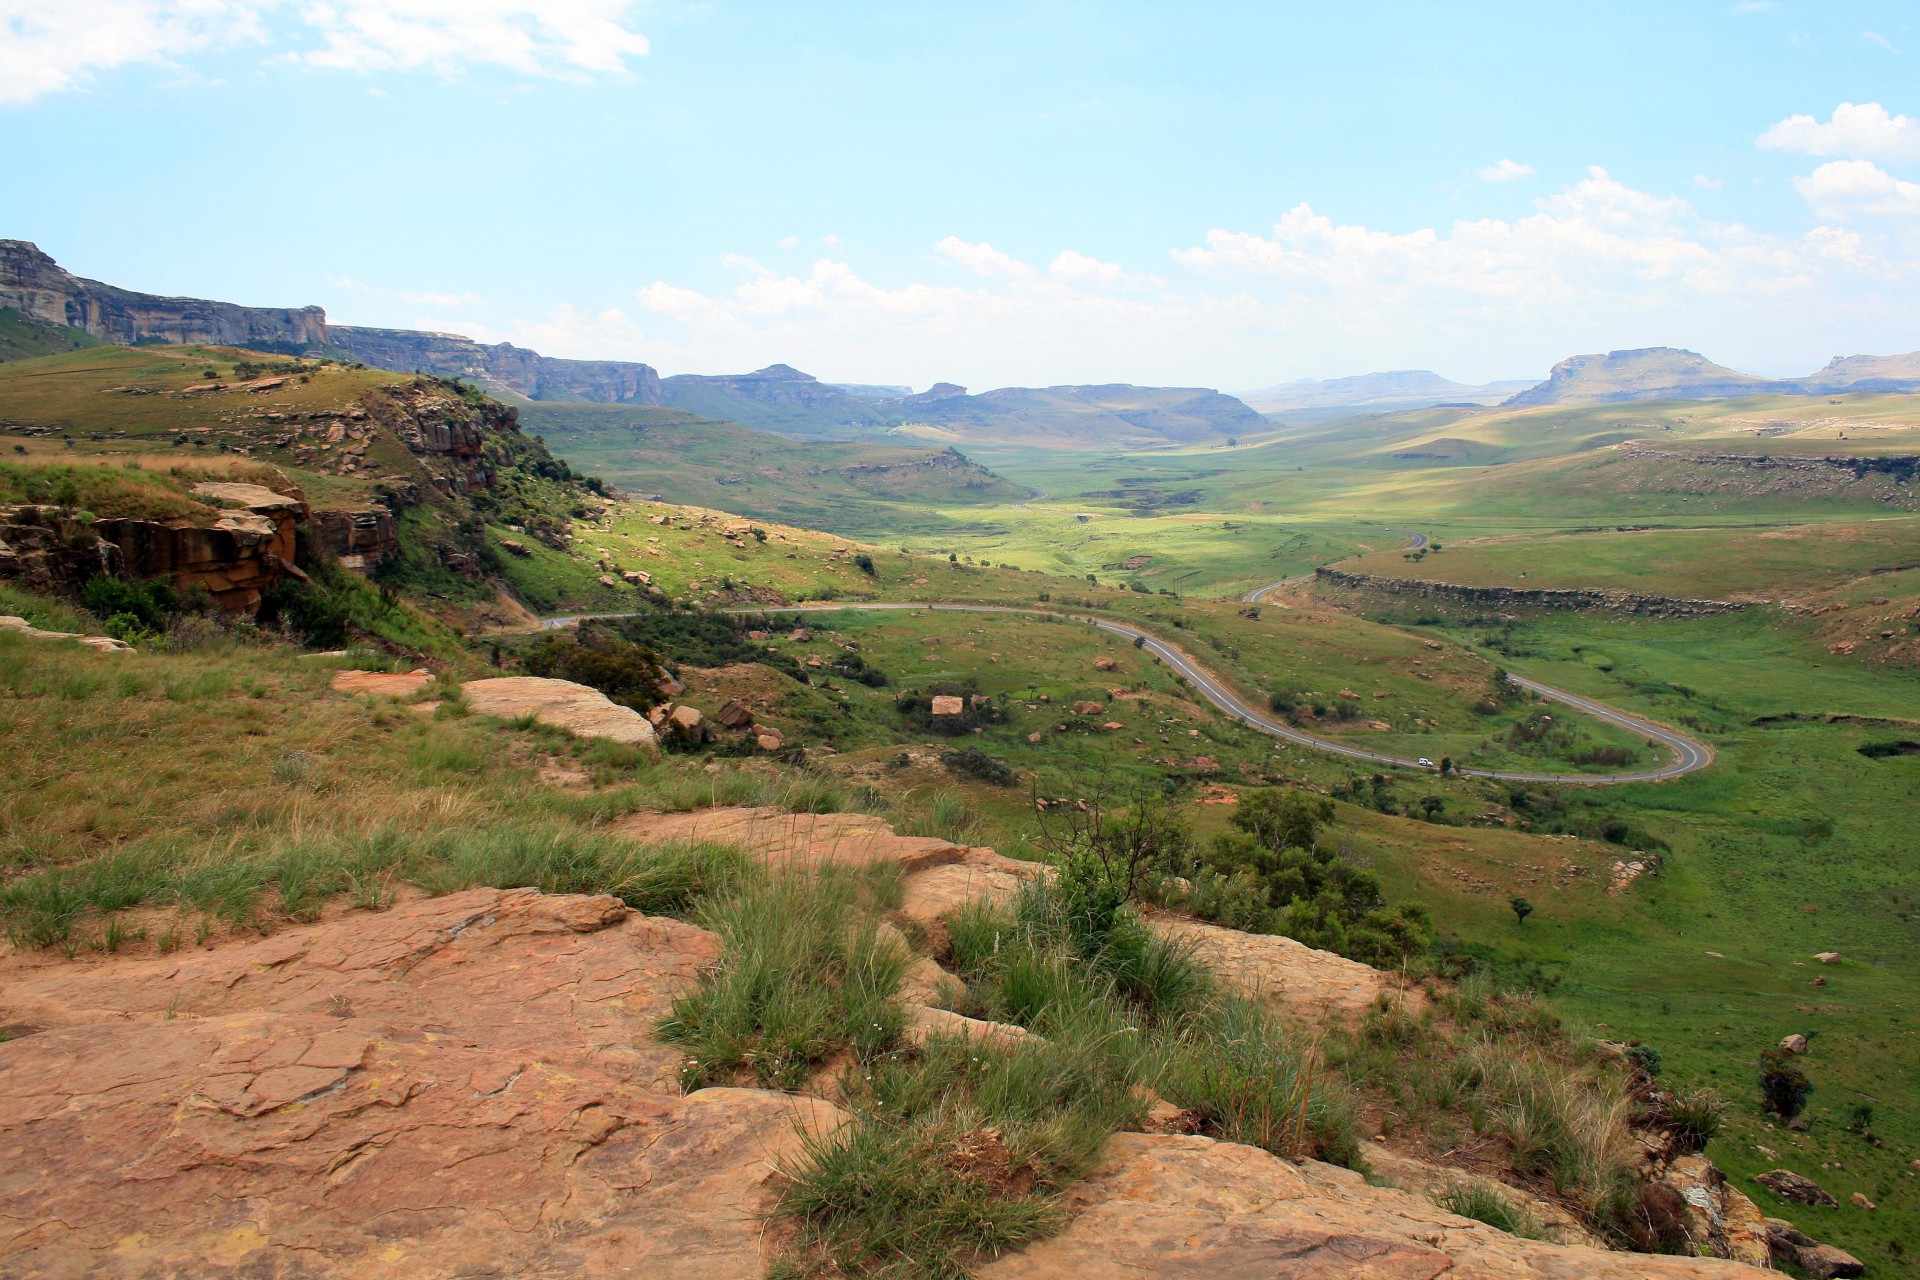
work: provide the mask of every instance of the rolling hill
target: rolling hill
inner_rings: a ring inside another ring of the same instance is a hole
[[[1428,370],[1400,370],[1324,380],[1305,379],[1240,394],[1239,398],[1260,413],[1281,414],[1299,410],[1350,409],[1410,409],[1445,404],[1496,404],[1535,385],[1524,380],[1500,381],[1482,385],[1459,384]]]

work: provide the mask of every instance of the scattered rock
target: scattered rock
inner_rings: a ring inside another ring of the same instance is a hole
[[[1808,1051],[1809,1043],[1805,1034],[1795,1033],[1781,1039],[1778,1046],[1781,1051],[1790,1054],[1804,1054]]]
[[[515,539],[501,539],[500,547],[515,556],[524,558],[530,557],[532,553],[522,541]]]
[[[696,744],[708,741],[713,737],[710,727],[706,724],[704,716],[698,709],[685,705],[679,705],[672,708],[666,718],[664,729],[683,741]]]
[[[1110,657],[1101,656],[1093,659],[1093,664],[1096,669],[1103,671],[1112,671],[1117,669],[1118,661]]]
[[[1781,1199],[1793,1202],[1828,1207],[1838,1207],[1838,1201],[1816,1182],[1803,1176],[1784,1169],[1777,1169],[1754,1176],[1753,1180]]]
[[[658,737],[647,719],[632,709],[617,705],[597,690],[570,681],[536,677],[502,677],[468,682],[461,686],[462,697],[475,712],[511,719],[531,713],[540,723],[568,730],[580,736],[657,749]]]
[[[1818,953],[1813,957],[1820,963],[1829,965],[1838,963],[1842,958],[1841,953],[1830,951]]]
[[[396,698],[409,696],[434,683],[436,678],[430,670],[420,668],[404,673],[392,673],[357,670],[339,672],[331,679],[330,686],[335,692],[381,696]]]
[[[1116,721],[1107,721],[1099,727],[1104,732],[1115,732],[1123,730],[1125,727],[1123,723]]]
[[[784,739],[778,731],[770,727],[762,726],[757,731],[755,737],[755,744],[761,751],[776,752],[784,748]]]
[[[1073,704],[1073,712],[1077,715],[1098,715],[1104,713],[1105,705],[1096,701],[1078,701]]]
[[[730,729],[743,729],[754,723],[754,714],[748,707],[735,700],[728,700],[718,711],[715,718],[724,726]]]
[[[1040,732],[1037,731],[1029,733],[1026,737],[1026,741],[1030,744],[1038,744],[1043,741],[1044,735]]]
[[[912,1044],[922,1044],[932,1037],[956,1037],[983,1044],[993,1044],[1011,1048],[1036,1037],[1020,1026],[970,1018],[944,1009],[917,1007],[908,1010],[909,1019],[905,1037]]]
[[[670,674],[663,674],[655,686],[657,692],[664,698],[675,698],[684,694],[686,687],[682,681]]]
[[[931,713],[936,719],[961,717],[965,710],[965,700],[959,696],[937,695],[931,699]]]
[[[10,615],[0,616],[0,630],[6,630],[34,638],[49,639],[72,639],[84,646],[108,653],[132,652],[133,646],[111,637],[58,632],[33,627],[22,617]]]
[[[1857,1208],[1870,1212],[1874,1211],[1877,1206],[1861,1192],[1854,1192],[1850,1197],[1850,1202]]]

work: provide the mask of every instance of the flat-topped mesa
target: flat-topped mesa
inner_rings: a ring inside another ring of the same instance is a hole
[[[261,308],[200,299],[143,294],[71,275],[31,242],[0,239],[0,307],[13,308],[46,323],[80,329],[111,344],[132,345],[149,342],[205,344],[288,351],[324,346],[328,337],[325,312],[321,307]]]
[[[459,334],[335,325],[328,328],[329,345],[350,358],[373,367],[406,372],[417,371],[467,379],[491,390],[511,392],[535,401],[583,401],[653,405],[661,403],[660,378],[652,366],[636,362],[555,358],[507,343],[482,344]]]
[[[372,367],[404,373],[420,372],[467,379],[494,393],[510,393],[534,400],[589,401],[659,405],[661,381],[652,366],[636,362],[555,358],[506,343],[486,345],[457,334],[330,325],[323,307],[273,308],[141,293],[74,276],[30,241],[0,239],[0,308],[11,308],[46,324],[80,329],[109,344],[209,344],[306,355],[341,355]]]

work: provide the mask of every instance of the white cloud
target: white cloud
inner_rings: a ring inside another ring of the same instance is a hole
[[[1477,177],[1482,181],[1496,183],[1509,182],[1535,175],[1535,168],[1529,164],[1520,163],[1504,158],[1495,163],[1478,168],[1475,172]]]
[[[1799,236],[1772,235],[1706,218],[1686,200],[1637,189],[1596,168],[1578,183],[1535,201],[1523,216],[1400,231],[1337,222],[1303,203],[1265,233],[1215,228],[1197,245],[1172,252],[1171,281],[1073,250],[1061,250],[1039,271],[988,245],[950,237],[935,247],[939,260],[967,266],[972,277],[959,283],[877,283],[837,257],[821,257],[803,272],[782,272],[745,259],[730,260],[742,277],[731,289],[699,290],[660,280],[637,294],[651,339],[624,352],[670,371],[732,372],[782,360],[824,377],[915,383],[946,379],[977,387],[1074,381],[1125,381],[1237,387],[1375,368],[1432,367],[1473,379],[1539,372],[1571,352],[1670,343],[1764,371],[1809,369],[1835,351],[1907,349],[1920,322],[1920,260],[1886,236],[1828,223]]]
[[[313,66],[357,71],[432,70],[447,74],[469,67],[494,66],[529,75],[578,76],[621,72],[629,59],[647,54],[647,39],[627,24],[631,0],[343,0],[312,4],[297,0],[0,0],[0,103],[25,103],[52,92],[85,88],[96,74],[139,63],[178,67],[181,60],[215,51],[248,48]]]
[[[777,242],[780,248],[791,249],[797,247],[799,241],[796,235],[789,234],[780,238]]]
[[[329,276],[328,283],[339,289],[370,297],[400,301],[415,306],[428,306],[440,308],[479,308],[486,306],[485,299],[470,291],[455,293],[428,291],[407,291],[364,282],[350,278]]]
[[[1843,221],[1859,217],[1920,217],[1920,183],[1898,179],[1866,160],[1831,161],[1816,168],[1812,174],[1795,180],[1795,187],[1820,217]]]
[[[1878,103],[1857,104],[1842,102],[1824,124],[1811,115],[1796,114],[1769,127],[1757,137],[1758,147],[1814,156],[1895,161],[1920,158],[1920,121],[1908,116],[1891,114]]]
[[[1033,269],[984,242],[973,244],[954,236],[946,236],[934,246],[935,252],[971,273],[982,276],[1016,278],[1033,274]]]
[[[1716,191],[1723,189],[1725,184],[1723,180],[1704,174],[1695,174],[1692,180],[1695,186],[1705,190]]]
[[[1884,49],[1889,52],[1896,54],[1900,52],[1885,35],[1870,30],[1862,32],[1861,39]]]

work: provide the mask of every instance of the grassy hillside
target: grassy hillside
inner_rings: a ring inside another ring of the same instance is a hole
[[[13,308],[0,308],[0,362],[24,359],[84,349],[100,345],[99,341],[83,330],[44,323]]]
[[[670,410],[594,405],[529,404],[521,410],[526,429],[543,433],[550,448],[583,470],[601,475],[624,490],[666,501],[724,509],[734,513],[851,534],[946,526],[930,509],[1012,503],[1026,496],[1026,490],[949,450],[902,444],[799,442],[768,432]]]
[[[1850,523],[1746,529],[1608,530],[1541,536],[1509,536],[1446,544],[1442,552],[1380,552],[1340,562],[1341,569],[1384,576],[1430,579],[1467,585],[1542,588],[1605,587],[1672,596],[1773,600],[1802,598],[1862,579],[1881,578],[1920,567],[1920,518],[1888,518],[1869,524]]]

